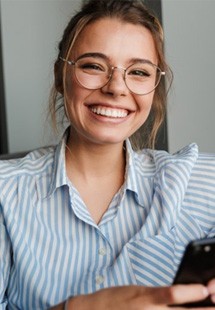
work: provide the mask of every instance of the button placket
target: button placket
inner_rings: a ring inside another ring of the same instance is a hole
[[[104,281],[104,277],[101,275],[97,275],[96,278],[96,283],[97,285],[101,285]]]
[[[108,253],[107,252],[105,248],[103,247],[101,248],[100,248],[98,252],[100,254],[98,255],[104,256]]]

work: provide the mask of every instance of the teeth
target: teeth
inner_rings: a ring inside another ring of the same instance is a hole
[[[128,112],[124,110],[117,109],[113,109],[101,107],[91,107],[90,110],[96,114],[109,117],[118,118],[122,118],[127,116],[128,114]]]

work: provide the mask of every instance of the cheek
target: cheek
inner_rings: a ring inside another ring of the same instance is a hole
[[[69,82],[67,79],[66,99],[65,101],[66,103],[67,109],[69,116],[70,120],[77,118],[78,119],[82,119],[85,114],[86,111],[85,102],[88,97],[91,93],[92,91],[86,89],[79,85],[77,81],[73,79],[72,78]]]
[[[153,103],[154,93],[155,92],[142,96],[138,96],[140,97],[136,99],[137,104],[140,110],[140,111],[145,112],[149,112],[151,109]]]
[[[67,94],[68,97],[71,97],[73,92],[73,89],[75,89],[75,82],[73,77],[70,71],[67,74],[65,85],[65,90]]]
[[[76,103],[76,102],[80,101],[82,96],[81,96],[83,91],[79,85],[78,83],[77,85],[76,79],[75,81],[71,76],[67,78],[65,87],[66,101],[68,106],[75,105]]]
[[[71,77],[67,77],[65,84],[64,91],[64,100],[65,108],[67,115],[68,119],[73,123],[74,121],[74,117],[77,113],[78,109],[78,100],[79,96],[77,92],[78,89],[75,82],[74,81]]]

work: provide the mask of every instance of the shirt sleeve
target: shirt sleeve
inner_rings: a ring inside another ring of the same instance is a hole
[[[7,303],[6,291],[9,279],[10,270],[11,266],[11,246],[10,239],[7,232],[2,211],[2,207],[0,203],[0,310],[2,310],[6,309]]]

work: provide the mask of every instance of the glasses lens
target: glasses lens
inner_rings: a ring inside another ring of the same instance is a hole
[[[93,57],[85,57],[83,58],[78,60],[75,64],[75,74],[78,81],[81,85],[89,89],[97,89],[105,85],[107,82],[109,78],[110,73],[109,72],[109,68],[105,61],[99,58]]]
[[[141,63],[136,63],[127,68],[126,72],[126,76],[125,78],[127,87],[129,88],[132,93],[143,95],[152,92],[156,87],[159,83],[161,76],[161,71],[157,66],[150,63],[140,62]]]

